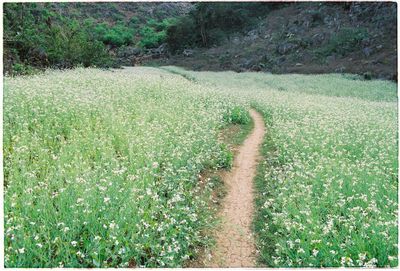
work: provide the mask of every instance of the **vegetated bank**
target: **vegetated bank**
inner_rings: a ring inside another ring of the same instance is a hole
[[[237,72],[252,71],[272,72],[277,74],[286,73],[314,74],[319,73],[350,73],[363,75],[367,79],[376,78],[397,80],[397,4],[392,2],[376,2],[364,3],[358,2],[322,3],[270,3],[198,3],[191,11],[168,28],[167,41],[172,54],[168,57],[152,61],[161,65],[172,65],[184,67],[191,70],[213,71],[232,70]]]
[[[133,66],[137,62],[136,57],[143,54],[149,54],[156,55],[161,50],[156,50],[165,40],[167,27],[172,24],[178,16],[186,14],[191,7],[191,3],[131,3],[124,2],[120,3],[4,3],[4,72],[9,75],[30,74],[49,68],[65,69],[80,66],[88,67],[93,66],[105,68],[127,65]]]
[[[365,79],[378,78],[397,80],[397,5],[391,2],[295,3],[271,2],[222,3],[187,3],[5,3],[4,8],[4,71],[9,74],[27,74],[47,68],[68,68],[78,66],[112,67],[145,65],[172,65],[185,67],[192,70],[232,70],[237,72],[254,71],[277,73],[350,73],[363,75]]]

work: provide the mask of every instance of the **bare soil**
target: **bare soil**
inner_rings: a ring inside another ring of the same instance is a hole
[[[254,241],[254,237],[251,228],[254,210],[253,201],[253,180],[256,174],[257,165],[260,155],[260,146],[263,140],[265,129],[264,123],[261,115],[254,110],[250,110],[250,114],[254,122],[254,129],[250,135],[239,148],[233,164],[231,171],[223,173],[222,177],[227,188],[227,194],[222,204],[220,215],[222,219],[222,224],[216,235],[217,242],[216,247],[211,254],[211,258],[203,263],[208,267],[254,267],[256,264],[256,251]]]

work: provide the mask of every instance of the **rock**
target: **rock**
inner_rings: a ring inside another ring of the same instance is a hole
[[[253,66],[253,61],[249,59],[245,59],[240,66],[241,67],[247,69],[248,69]]]
[[[193,56],[194,52],[194,50],[190,49],[186,49],[183,51],[183,55],[186,57],[190,57]]]
[[[46,52],[43,48],[35,48],[31,50],[29,56],[30,54],[30,62],[35,64],[39,66],[40,65],[49,65],[48,56]]]
[[[279,66],[279,65],[283,64],[286,60],[286,57],[284,56],[280,56],[282,57],[277,58],[275,64]]]
[[[331,55],[327,57],[326,58],[326,62],[330,63],[334,61],[335,61],[336,57],[335,55]]]
[[[277,52],[282,55],[284,55],[293,50],[298,48],[298,45],[291,43],[283,43],[277,46]]]
[[[157,53],[161,55],[164,55],[168,52],[168,48],[166,43],[164,43],[160,45],[156,50]]]
[[[369,38],[365,38],[361,40],[361,45],[362,47],[366,47],[370,45],[371,41]]]
[[[371,72],[365,72],[363,75],[364,80],[371,80],[372,79],[372,75]]]
[[[372,50],[370,47],[366,47],[362,49],[362,51],[366,57],[369,57],[373,51]]]
[[[240,38],[238,37],[233,37],[232,39],[232,43],[235,45],[239,45],[240,43]]]
[[[311,15],[311,22],[314,24],[322,23],[324,19],[324,17],[320,12],[316,11],[312,11],[310,15]]]
[[[122,58],[124,57],[127,58],[134,56],[136,56],[140,55],[142,51],[140,50],[142,49],[134,47],[128,46],[124,47],[119,48],[117,52],[116,51],[116,56]]]
[[[346,68],[345,66],[341,66],[335,69],[336,74],[337,73],[341,73],[345,72]]]
[[[325,39],[325,35],[322,33],[318,33],[316,34],[311,37],[311,41],[312,45],[320,45]]]
[[[252,71],[257,71],[257,72],[261,71],[261,66],[259,65],[253,65],[251,68]]]
[[[244,38],[245,41],[254,41],[259,37],[258,35],[258,31],[256,30],[251,30],[251,32],[250,30]]]

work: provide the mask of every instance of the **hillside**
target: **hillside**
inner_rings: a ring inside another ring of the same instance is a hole
[[[185,15],[193,5],[189,3],[134,3],[130,2],[114,3],[5,3],[4,8],[4,43],[4,72],[11,75],[34,73],[37,69],[54,68],[69,68],[80,66],[116,67],[131,64],[127,52],[131,57],[146,53],[147,48],[157,47],[165,40],[166,30],[174,22],[175,18]]]
[[[319,73],[353,73],[363,75],[366,79],[375,78],[397,80],[397,5],[391,2],[303,3],[262,2],[234,3],[133,3],[43,3],[5,4],[4,61],[5,72],[12,74],[30,73],[31,69],[58,68],[69,68],[81,65],[85,66],[110,67],[145,65],[176,65],[192,70],[232,70],[238,72],[251,71],[312,74]]]
[[[233,70],[238,72],[249,71],[260,71],[276,73],[353,73],[365,75],[366,78],[373,77],[397,80],[397,23],[396,18],[397,10],[396,3],[385,2],[375,3],[294,3],[283,5],[269,13],[249,30],[237,31],[225,36],[223,40],[206,48],[197,46],[185,51],[183,50],[158,63],[182,66],[194,70]]]

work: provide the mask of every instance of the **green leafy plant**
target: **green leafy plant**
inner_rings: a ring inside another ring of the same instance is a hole
[[[360,45],[362,40],[368,37],[368,33],[366,29],[362,28],[342,28],[340,31],[332,35],[332,36],[326,45],[314,51],[317,55],[326,56],[333,54],[345,55],[350,52],[360,49]]]
[[[229,123],[236,124],[247,124],[251,122],[251,118],[249,113],[246,109],[242,107],[237,106],[230,109],[226,112],[224,116],[224,120]]]

